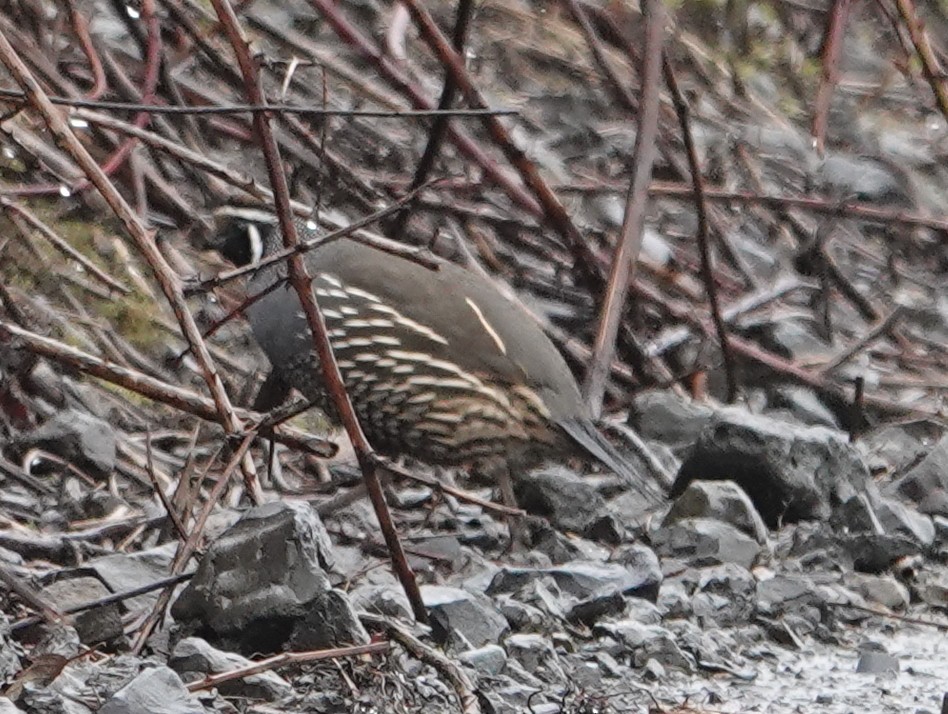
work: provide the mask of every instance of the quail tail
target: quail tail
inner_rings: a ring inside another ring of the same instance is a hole
[[[558,420],[559,426],[589,455],[627,482],[631,488],[646,500],[646,505],[650,507],[659,503],[665,498],[665,494],[649,475],[643,474],[641,469],[625,457],[601,434],[593,423],[587,419]]]

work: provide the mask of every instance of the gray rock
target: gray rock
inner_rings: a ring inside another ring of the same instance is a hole
[[[358,587],[349,592],[349,599],[356,611],[362,611],[405,620],[413,620],[413,613],[409,602],[403,590],[399,586],[376,585],[369,584]]]
[[[130,554],[118,553],[94,559],[87,564],[112,592],[125,592],[150,584],[167,577],[174,550],[163,546]],[[139,611],[153,607],[160,593],[156,591],[123,601],[122,607],[129,611]]]
[[[503,670],[507,661],[507,654],[503,647],[495,644],[489,644],[482,647],[469,650],[458,655],[459,661],[471,667],[481,674],[492,676],[499,675]]]
[[[593,634],[607,635],[618,641],[632,652],[634,666],[641,667],[650,659],[654,659],[665,667],[692,672],[697,668],[694,658],[681,649],[670,631],[660,626],[643,624],[633,620],[624,620],[613,623],[597,625]]]
[[[892,485],[892,490],[899,495],[917,504],[922,512],[944,516],[948,516],[948,435],[942,437],[926,457]]]
[[[67,409],[58,413],[30,433],[20,438],[16,446],[23,451],[33,448],[39,448],[58,456],[96,477],[107,477],[114,470],[116,455],[116,439],[114,431],[108,423],[87,413],[73,409]]]
[[[531,529],[533,553],[541,553],[548,557],[550,564],[561,564],[576,560],[605,560],[608,556],[608,550],[584,538],[566,534],[552,527],[534,524]]]
[[[669,526],[680,520],[687,518],[710,518],[729,523],[755,539],[760,545],[767,542],[767,530],[765,524],[747,494],[734,481],[692,481],[675,501],[663,521],[663,527]]]
[[[861,572],[878,573],[885,571],[898,561],[906,557],[919,555],[922,551],[919,543],[912,539],[898,535],[867,533],[838,536],[835,542],[837,552],[843,553],[850,561],[854,569]]]
[[[624,616],[620,619],[625,619],[634,620],[643,624],[662,624],[664,618],[661,611],[657,605],[651,602],[637,598],[628,598]]]
[[[927,420],[916,420],[886,425],[868,432],[860,441],[868,462],[872,471],[887,471],[898,474],[907,474],[909,470],[920,464],[929,454],[945,434],[946,428],[939,423]]]
[[[251,661],[239,655],[218,650],[200,638],[189,637],[177,643],[167,664],[186,682],[199,681],[206,675],[220,673],[251,665]],[[216,687],[222,695],[261,700],[272,701],[291,694],[292,686],[273,671],[264,671],[238,679],[222,682]]]
[[[80,659],[76,659],[66,664],[50,682],[48,676],[25,682],[20,700],[30,712],[56,712],[64,714],[86,714],[91,710],[85,705],[96,706],[108,699],[136,677],[141,670],[141,660],[129,656],[119,655],[108,659],[96,662]]]
[[[831,346],[817,334],[815,326],[811,320],[792,318],[774,321],[767,317],[764,323],[749,330],[768,349],[789,359],[801,361],[805,360],[826,359],[830,354]]]
[[[903,610],[908,607],[910,600],[910,594],[907,587],[891,576],[859,573],[849,573],[844,576],[843,583],[868,601],[893,610]]]
[[[884,652],[865,652],[860,655],[856,668],[856,673],[873,674],[882,674],[890,672],[898,673],[900,668],[898,658]]]
[[[682,465],[670,495],[677,497],[695,480],[734,480],[748,494],[766,523],[772,527],[783,521],[790,522],[807,519],[825,520],[830,517],[833,505],[844,502],[864,488],[868,478],[868,469],[859,454],[840,433],[820,427],[801,427],[734,409],[720,411],[701,434],[692,452]]]
[[[457,588],[429,585],[421,586],[422,598],[429,611],[430,622],[435,638],[456,650],[464,650],[498,642],[508,629],[508,622],[493,606],[489,599]]]
[[[782,617],[792,614],[802,618],[809,623],[810,629],[820,622],[819,599],[815,593],[815,584],[810,580],[802,576],[777,575],[772,578],[758,582],[757,587],[757,606],[762,614],[772,617]]]
[[[572,606],[566,614],[566,619],[572,622],[577,622],[591,626],[603,618],[622,614],[625,610],[626,599],[619,592],[612,592],[601,595],[595,595],[579,602]]]
[[[74,626],[81,642],[87,645],[107,642],[123,635],[123,625],[118,604],[111,604],[106,606],[81,611],[74,616]],[[86,576],[65,578],[58,580],[43,588],[42,593],[46,600],[53,603],[62,610],[75,606],[95,601],[112,594],[98,578]]]
[[[836,517],[832,525],[839,531],[857,533],[871,533],[880,534],[884,533],[884,529],[873,506],[873,499],[866,493],[858,493],[836,509]]]
[[[591,525],[596,523],[605,511],[605,502],[592,483],[563,467],[557,467],[531,473],[517,480],[515,487],[518,505],[529,513],[546,517],[553,526],[561,530],[582,533]]]
[[[652,540],[657,553],[663,557],[677,558],[697,567],[716,565],[731,562],[748,569],[755,563],[761,549],[757,542],[732,525],[717,520],[701,518],[688,518],[681,520],[666,528],[659,528],[653,535]]]
[[[146,712],[150,714],[204,714],[204,708],[186,689],[177,673],[167,667],[160,666],[143,671],[124,687],[117,692],[98,710],[100,714],[142,714]]]
[[[332,563],[328,534],[314,510],[305,504],[269,503],[251,510],[212,544],[200,562],[193,578],[172,607],[172,613],[187,632],[200,634],[217,645],[247,654],[280,650],[289,642],[319,642],[326,646],[363,643],[369,640],[342,593],[332,591],[326,570]]]
[[[565,674],[550,640],[538,634],[515,634],[505,638],[504,647],[508,656],[518,662],[526,671],[548,684],[559,684],[565,680]]]
[[[694,614],[702,624],[710,622],[722,627],[738,625],[749,621],[756,608],[756,581],[748,570],[732,563],[727,563],[722,565],[703,569],[699,572],[698,588],[692,597],[692,605]]]
[[[630,412],[629,422],[640,434],[643,438],[658,441],[668,445],[678,452],[691,448],[714,415],[714,410],[703,404],[683,400],[671,391],[648,391],[635,396]]]
[[[10,682],[16,674],[22,670],[22,664],[20,659],[21,649],[11,640],[11,631],[9,619],[6,614],[0,612],[0,682]]]
[[[510,594],[511,597],[525,604],[533,605],[546,615],[548,620],[561,620],[567,617],[567,613],[571,606],[576,603],[577,597],[563,591],[550,575],[524,582],[520,588]]]
[[[922,572],[913,585],[913,590],[919,599],[931,607],[941,610],[948,608],[948,574],[942,573],[932,573]]]
[[[912,539],[924,547],[929,547],[935,542],[935,527],[931,518],[894,499],[882,497],[874,500],[873,507],[884,532],[888,534],[899,535]]]
[[[46,654],[60,655],[68,659],[76,658],[83,649],[79,636],[74,627],[58,622],[44,623],[41,627],[41,636],[30,653],[32,658]]]
[[[0,714],[24,714],[23,710],[19,708],[11,701],[6,697],[0,697]]]
[[[522,602],[509,595],[501,595],[496,600],[497,607],[509,624],[511,629],[518,632],[539,632],[548,630],[553,625],[554,619],[543,610],[533,605]]]
[[[662,586],[656,604],[664,619],[682,619],[691,617],[693,613],[690,591],[680,579],[665,580]]]
[[[932,518],[936,534],[936,542],[940,545],[948,544],[948,518],[936,515]]]
[[[352,645],[367,644],[370,638],[345,593],[337,589],[331,589],[312,600],[304,617],[296,623],[288,641],[291,650],[305,650],[326,649],[343,645]]]
[[[637,572],[617,563],[604,563],[585,561],[575,561],[547,568],[524,568],[506,567],[497,572],[487,590],[488,594],[493,595],[518,591],[527,583],[549,576],[563,592],[580,600],[613,592],[618,592],[625,595],[638,596],[645,591],[651,594],[654,590],[654,572],[641,569]]]
[[[544,706],[536,702],[538,698],[535,694],[537,690],[537,686],[526,686],[507,677],[503,677],[502,684],[485,693],[485,697],[490,704],[490,710],[496,714],[522,714],[529,711],[528,701],[532,707]]]
[[[634,591],[626,591],[624,594],[651,601],[656,601],[663,578],[662,568],[655,551],[641,543],[634,543],[617,548],[613,553],[611,560],[624,566],[639,584]]]

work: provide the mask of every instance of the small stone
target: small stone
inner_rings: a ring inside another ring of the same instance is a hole
[[[0,682],[8,682],[12,680],[16,674],[20,672],[23,667],[20,659],[21,649],[11,640],[11,631],[9,619],[6,614],[0,612]]]
[[[23,710],[17,707],[11,700],[6,697],[0,697],[0,714],[24,714]]]
[[[650,569],[634,571],[617,563],[601,563],[593,561],[575,561],[546,568],[521,568],[505,567],[500,569],[493,578],[487,590],[488,594],[493,595],[518,591],[525,583],[549,576],[563,592],[576,598],[583,599],[604,594],[613,591],[628,595],[636,596],[644,589],[650,591],[654,589],[654,573]]]
[[[656,658],[649,658],[645,664],[644,669],[644,677],[653,681],[662,681],[666,676],[666,671],[663,665]]]
[[[872,504],[885,533],[895,535],[900,535],[914,540],[926,548],[932,545],[935,539],[935,528],[931,518],[894,499],[880,497]]]
[[[180,675],[185,682],[200,681],[205,675],[222,673],[251,665],[251,661],[239,655],[215,649],[205,641],[199,638],[189,637],[179,642],[175,647],[167,664]],[[215,686],[222,695],[251,699],[271,701],[290,695],[293,687],[273,671],[264,671],[238,679],[227,680]]]
[[[498,642],[508,628],[507,620],[495,609],[489,599],[457,588],[429,585],[420,588],[424,603],[428,609],[432,628],[436,639],[447,644],[449,648],[464,650]]]
[[[680,619],[689,618],[693,614],[691,597],[688,590],[682,582],[677,580],[666,580],[663,584],[656,604],[665,619]]]
[[[517,504],[529,513],[546,517],[554,527],[560,530],[582,533],[591,525],[600,519],[605,509],[605,502],[594,486],[588,481],[561,467],[557,467],[531,473],[517,480],[516,487]]]
[[[693,481],[675,501],[663,521],[664,528],[686,518],[711,518],[733,525],[762,544],[767,542],[767,529],[762,519],[747,494],[734,481]]]
[[[548,684],[560,683],[565,679],[565,675],[551,643],[547,638],[537,634],[515,634],[506,638],[504,646],[509,657],[515,659],[528,672]]]
[[[599,596],[595,596],[582,600],[569,609],[566,616],[570,622],[577,622],[587,625],[591,625],[605,617],[618,615],[624,612],[626,605],[626,600],[621,593],[613,591]]]
[[[469,650],[458,655],[459,660],[484,675],[493,676],[499,675],[503,670],[507,661],[507,654],[503,647],[495,644],[489,644],[482,647]]]
[[[757,583],[757,604],[761,614],[773,617],[784,617],[789,614],[799,616],[809,623],[808,628],[811,628],[821,621],[821,614],[819,608],[819,600],[816,595],[814,583],[806,577],[785,575],[779,575]]]
[[[683,399],[669,390],[646,391],[634,397],[630,411],[629,422],[643,438],[663,442],[678,451],[690,449],[715,413],[709,406]]]
[[[865,652],[860,655],[856,668],[856,673],[875,674],[881,674],[889,672],[899,672],[900,667],[898,658],[884,652],[873,652]]]
[[[197,700],[188,691],[177,674],[165,665],[145,670],[112,696],[99,710],[99,714],[142,714],[146,711],[150,714],[204,714],[204,709]]]
[[[868,601],[893,610],[903,610],[908,607],[910,600],[910,594],[907,587],[889,575],[875,575],[859,573],[849,573],[844,578],[844,583]]]
[[[88,645],[108,642],[123,635],[123,626],[118,604],[111,604],[106,606],[83,610],[74,616],[74,626],[82,643]],[[46,600],[55,604],[61,610],[102,599],[112,593],[101,581],[94,577],[62,578],[45,587],[42,592]]]
[[[639,584],[634,591],[625,591],[625,594],[653,602],[657,599],[660,587],[664,577],[660,561],[654,550],[640,543],[634,543],[620,547],[614,551],[610,560],[619,563],[632,573]]]
[[[699,571],[699,581],[697,590],[692,597],[692,606],[694,614],[703,625],[707,620],[719,626],[733,626],[748,621],[756,608],[756,581],[749,571],[731,562],[722,565],[706,568]]]
[[[247,654],[277,651],[294,641],[301,647],[318,646],[327,647],[366,643],[369,638],[342,592],[332,590],[327,572],[333,561],[328,534],[315,511],[306,504],[273,502],[251,509],[208,548],[192,579],[172,607],[172,614],[188,634],[199,634],[217,646]]]
[[[942,437],[923,459],[900,478],[890,488],[900,496],[914,502],[923,513],[934,514],[948,517],[948,435]]]
[[[695,671],[696,665],[694,659],[680,648],[674,635],[667,629],[654,625],[644,625],[634,620],[623,620],[613,623],[597,625],[594,629],[594,634],[607,635],[619,641],[633,652],[634,663],[636,667],[644,666],[649,659],[654,659],[664,666],[691,672]]]
[[[358,587],[349,592],[349,599],[356,610],[404,620],[413,620],[413,613],[409,602],[402,588],[384,585],[373,585],[369,584]]]
[[[651,537],[657,553],[663,557],[678,558],[694,566],[706,566],[732,562],[749,569],[755,562],[761,550],[757,542],[730,524],[711,519],[701,518],[687,518],[679,521],[667,528],[659,528]]]
[[[344,592],[337,589],[332,589],[320,595],[310,602],[308,611],[303,618],[296,622],[288,642],[291,650],[304,650],[326,649],[342,646],[367,644],[370,640],[369,636]]]
[[[795,419],[803,424],[811,426],[822,426],[838,430],[839,424],[834,414],[811,389],[794,385],[778,385],[768,391],[768,401],[771,409],[786,410]]]

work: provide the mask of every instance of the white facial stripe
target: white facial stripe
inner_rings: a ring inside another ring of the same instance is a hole
[[[260,231],[256,224],[252,223],[248,223],[246,228],[250,251],[250,262],[255,263],[259,262],[263,256],[264,246]]]

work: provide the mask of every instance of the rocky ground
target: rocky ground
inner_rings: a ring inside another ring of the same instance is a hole
[[[411,463],[386,489],[431,621],[419,625],[395,575],[349,450],[325,442],[325,420],[307,413],[251,442],[210,396],[215,381],[182,336],[186,320],[167,305],[153,259],[144,259],[35,108],[14,101],[2,118],[0,323],[0,713],[365,712],[604,714],[624,712],[948,712],[948,422],[943,401],[948,384],[948,122],[914,49],[925,38],[944,64],[944,3],[900,3],[925,19],[919,32],[888,3],[855,3],[843,23],[843,52],[833,60],[830,3],[735,3],[729,13],[705,3],[684,3],[666,39],[705,172],[714,273],[741,389],[727,405],[722,353],[712,325],[695,237],[699,224],[680,126],[666,93],[645,236],[608,390],[604,428],[616,445],[669,491],[660,507],[647,511],[616,477],[573,462],[515,476],[528,543],[513,548],[491,484]],[[466,46],[467,69],[491,105],[517,111],[501,119],[532,166],[562,200],[593,253],[584,259],[554,225],[477,119],[456,118],[430,185],[417,196],[401,240],[486,269],[547,321],[548,332],[581,376],[589,356],[631,172],[642,18],[624,3],[478,2]],[[267,202],[265,172],[245,114],[140,118],[100,102],[230,105],[245,101],[226,38],[203,4],[172,1],[129,8],[82,0],[64,7],[40,2],[0,8],[0,32],[50,95],[93,103],[69,112],[70,125],[149,228],[173,273],[186,279],[186,310],[200,327],[229,399],[247,405],[267,365],[239,319],[211,327],[240,303],[240,286],[203,283],[223,265],[202,248],[214,207],[237,200]],[[268,96],[298,106],[395,111],[437,102],[444,75],[404,13],[386,2],[260,2],[241,4],[238,16],[262,54]],[[329,230],[389,206],[406,191],[430,132],[429,119],[280,115],[276,131],[294,195]],[[266,502],[251,509],[233,455],[245,442],[259,472]],[[431,2],[438,23],[451,28],[454,6]]]

